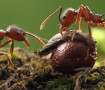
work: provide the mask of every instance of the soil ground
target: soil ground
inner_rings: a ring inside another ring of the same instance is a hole
[[[75,82],[79,74],[73,75],[75,76],[68,75],[64,75],[54,70],[53,69],[50,65],[48,60],[44,59],[41,59],[34,55],[34,53],[31,53],[20,48],[15,48],[14,51],[13,59],[12,61],[21,81],[22,81],[28,90],[73,90],[75,86]],[[105,90],[105,62],[102,62],[100,66],[98,67],[94,67],[86,77],[82,80],[82,84],[80,85],[82,90]],[[19,84],[16,77],[14,73],[8,66],[7,58],[4,56],[0,56],[0,90],[24,90],[24,89],[21,84]],[[8,54],[8,49],[3,49],[5,48],[1,49],[2,52],[7,52]]]

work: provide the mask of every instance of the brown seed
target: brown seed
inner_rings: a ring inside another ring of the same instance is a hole
[[[71,31],[63,32],[63,37],[61,34],[57,34],[51,38],[45,46],[46,47],[38,51],[33,52],[40,57],[45,57],[43,58],[47,57],[47,59],[49,59],[51,66],[56,70],[64,74],[72,74],[72,75],[76,73],[77,71],[78,73],[77,69],[80,70],[80,68],[91,67],[91,69],[94,65],[97,57],[97,42],[92,36],[91,39],[89,35],[82,32],[78,31],[77,32],[75,35],[74,39],[72,41],[72,37],[74,33],[74,31],[70,30]]]
[[[92,53],[89,52],[89,46],[87,45],[83,42],[69,41],[67,41],[63,43],[58,46],[54,51],[50,59],[50,63],[54,69],[64,74],[74,74],[78,71],[74,70],[78,68],[90,67],[92,68],[96,60],[97,54],[96,52]]]

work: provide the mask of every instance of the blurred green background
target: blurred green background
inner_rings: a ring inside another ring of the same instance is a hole
[[[54,12],[55,10],[61,6],[63,6],[63,12],[66,9],[71,7],[75,9],[78,9],[82,3],[85,6],[89,6],[92,12],[96,13],[101,14],[105,13],[105,0],[0,0],[0,28],[6,30],[6,28],[10,25],[15,24],[20,27],[24,29],[26,31],[36,34],[38,36],[43,37],[47,39],[49,39],[54,35],[59,32],[60,27],[58,19],[58,13],[51,18],[46,24],[43,30],[41,32],[40,30],[40,26],[44,19]],[[97,39],[98,45],[98,58],[102,60],[104,60],[105,56],[104,57],[105,51],[105,44],[104,46],[105,40],[105,30],[102,28],[97,27],[92,29],[93,36]],[[24,48],[28,50],[33,51],[36,49],[42,48],[39,42],[31,37],[28,36],[28,40],[29,40],[31,45],[30,48],[27,49],[27,48],[24,43],[20,42],[15,42],[15,47],[19,47]],[[83,23],[83,28],[82,26],[83,32],[89,33],[86,31],[88,31],[87,24]],[[75,28],[74,22],[73,26],[72,24],[69,29],[70,29],[74,30]]]

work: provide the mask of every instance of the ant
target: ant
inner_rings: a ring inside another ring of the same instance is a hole
[[[62,31],[64,27],[64,31],[67,31],[70,25],[73,24],[76,19],[77,19],[75,26],[75,31],[72,38],[72,41],[74,37],[77,31],[76,32],[77,28],[77,24],[79,23],[79,31],[81,31],[82,25],[82,20],[84,20],[88,25],[90,39],[92,37],[91,32],[90,25],[92,27],[101,26],[99,27],[104,27],[105,29],[105,22],[104,24],[105,20],[104,18],[103,20],[104,13],[103,15],[95,14],[92,12],[91,11],[88,7],[89,6],[85,6],[81,5],[79,9],[77,10],[70,8],[66,9],[62,15],[62,17],[61,15],[62,9],[62,7],[59,7],[55,12],[45,19],[43,23],[41,24],[40,29],[42,30],[46,22],[54,15],[59,11],[60,11],[59,15],[59,23],[61,24],[60,31],[60,32],[62,36]],[[61,18],[60,17],[61,16]]]
[[[13,51],[14,47],[14,40],[17,41],[24,41],[26,44],[28,48],[30,45],[29,41],[26,39],[26,34],[27,34],[33,37],[39,41],[43,47],[45,47],[43,42],[41,41],[43,40],[41,40],[35,35],[28,32],[23,31],[22,29],[16,26],[9,26],[6,31],[2,30],[0,30],[0,43],[2,39],[3,40],[5,36],[7,40],[7,41],[0,45],[0,49],[1,48],[5,46],[10,43],[11,43],[10,52],[10,59],[8,55],[8,54],[4,52],[0,52],[0,55],[5,55],[7,57],[8,61],[8,65],[14,72],[18,80],[22,85],[25,89],[26,89],[26,88],[22,82],[20,80],[17,73],[14,68],[14,66],[12,62]]]

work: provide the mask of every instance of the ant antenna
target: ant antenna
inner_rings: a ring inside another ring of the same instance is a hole
[[[59,22],[61,22],[60,17],[62,10],[62,6],[60,7],[53,13],[48,17],[47,17],[41,25],[40,28],[40,30],[42,30],[46,22],[54,15],[60,10],[59,18]]]
[[[22,29],[21,31],[26,35],[27,34],[33,37],[39,41],[41,43],[42,47],[46,47],[45,46],[42,40],[39,38],[34,34],[28,33],[30,32],[24,32]]]

